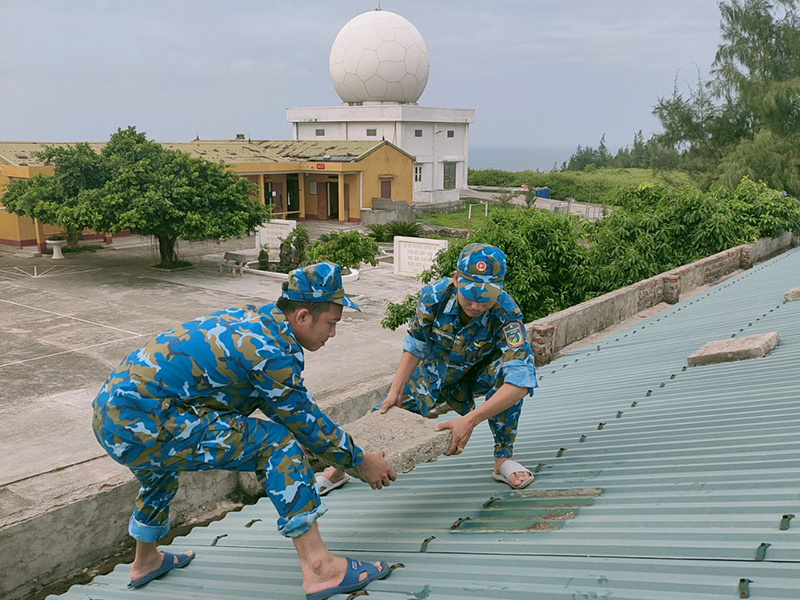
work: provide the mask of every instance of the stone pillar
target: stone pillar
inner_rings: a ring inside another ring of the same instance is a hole
[[[740,247],[741,249],[739,265],[740,268],[745,269],[752,268],[753,264],[751,253],[752,246],[748,244]]]
[[[539,366],[546,364],[552,360],[557,349],[557,327],[550,325],[530,325],[528,331],[529,341],[534,354],[535,364]]]
[[[679,301],[681,288],[681,277],[677,274],[668,274],[664,276],[663,291],[663,301],[673,305]]]

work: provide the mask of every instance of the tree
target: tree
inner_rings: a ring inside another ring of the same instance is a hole
[[[243,178],[225,170],[219,165],[176,150],[168,150],[130,127],[116,132],[102,150],[103,157],[108,161],[111,174],[104,187],[88,195],[89,203],[95,211],[95,228],[114,233],[124,230],[156,238],[159,244],[160,266],[167,269],[177,262],[176,244],[178,240],[197,241],[209,239],[224,240],[248,234],[270,217],[270,208],[250,199],[256,187]]]
[[[661,143],[673,146],[681,151],[681,165],[694,174],[705,188],[720,182],[735,185],[745,174],[797,196],[799,192],[796,163],[800,154],[800,25],[795,0],[733,0],[729,3],[720,3],[722,40],[712,65],[712,79],[704,83],[698,76],[698,84],[685,98],[675,85],[671,98],[661,98],[653,111],[662,123],[663,132],[657,137]],[[783,160],[776,154],[779,150],[787,159]]]
[[[99,155],[86,144],[63,148],[47,148],[39,158],[54,165],[53,176],[38,176],[9,185],[3,202],[10,211],[38,218],[42,221],[59,225],[69,231],[79,231],[86,227],[102,232],[116,233],[125,230],[156,238],[159,245],[160,267],[173,268],[177,260],[176,244],[178,240],[197,241],[209,239],[224,240],[248,234],[271,217],[271,208],[249,199],[255,191],[254,185],[218,165],[176,150],[167,150],[131,127],[114,133]]]
[[[105,161],[85,143],[79,143],[74,146],[64,147],[46,147],[44,151],[33,154],[42,163],[54,165],[54,175],[50,176],[38,174],[28,179],[20,179],[9,184],[3,197],[3,203],[9,212],[38,219],[42,222],[59,226],[67,232],[67,238],[71,247],[77,243],[80,232],[85,228],[93,226],[92,211],[87,209],[84,195],[103,186],[108,178],[108,169]]]

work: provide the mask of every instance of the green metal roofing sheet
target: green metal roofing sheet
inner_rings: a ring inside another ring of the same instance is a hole
[[[369,585],[369,597],[377,600],[483,598],[690,600],[737,598],[746,587],[753,598],[800,598],[800,517],[785,530],[778,528],[785,514],[800,514],[800,301],[783,303],[783,293],[800,281],[800,249],[794,249],[588,346],[580,348],[539,369],[540,389],[525,402],[514,457],[537,471],[535,483],[518,493],[490,479],[492,438],[486,426],[477,428],[464,454],[423,464],[381,492],[353,482],[324,499],[331,511],[319,521],[323,538],[333,552],[402,565],[388,579]],[[146,586],[147,598],[302,598],[300,570],[290,542],[275,533],[275,509],[265,499],[172,543],[177,549],[194,548],[199,555],[190,567]],[[777,330],[782,341],[767,358],[685,369],[688,356],[708,341]],[[87,585],[73,587],[63,598],[109,600],[126,595],[127,565]],[[580,491],[595,490],[583,503],[548,504],[541,499]],[[554,509],[548,521],[542,505]]]

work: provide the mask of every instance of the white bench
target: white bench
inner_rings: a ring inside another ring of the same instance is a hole
[[[224,255],[224,262],[219,265],[220,272],[227,269],[231,274],[235,276],[237,270],[243,275],[243,270],[247,264],[247,260],[245,256],[237,253],[225,252]]]

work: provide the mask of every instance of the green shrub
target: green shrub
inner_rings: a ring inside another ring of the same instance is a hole
[[[381,326],[394,331],[401,326],[409,323],[413,317],[416,311],[416,307],[418,299],[418,294],[408,295],[399,303],[388,302],[385,316],[381,321]]]
[[[377,265],[377,257],[379,249],[375,240],[356,231],[350,232],[334,232],[327,235],[325,239],[317,240],[308,246],[306,262],[308,264],[326,261],[338,264],[343,268],[356,269],[363,263],[367,263],[373,266]]]
[[[424,231],[421,223],[393,220],[383,224],[375,224],[367,226],[370,231],[369,236],[374,238],[378,242],[392,242],[395,236],[414,237],[423,237]]]
[[[414,237],[421,237],[425,234],[422,225],[416,222],[412,222],[393,220],[386,223],[387,234],[391,242],[395,236]]]
[[[367,226],[370,231],[369,236],[374,238],[378,242],[387,242],[392,241],[393,237],[389,237],[388,231],[387,224],[372,224]]]

